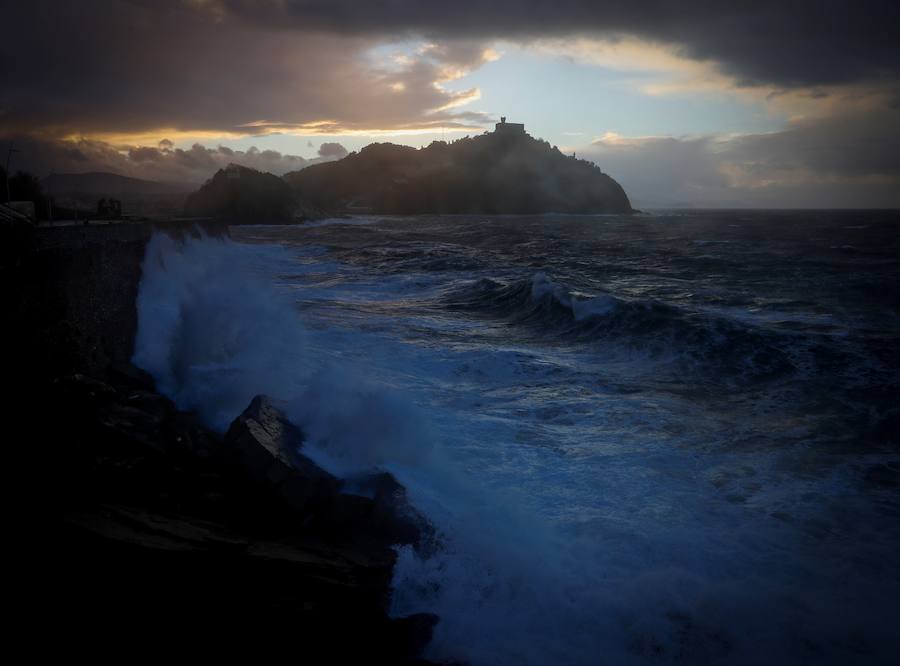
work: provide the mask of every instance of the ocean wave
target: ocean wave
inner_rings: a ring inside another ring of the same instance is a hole
[[[795,370],[788,352],[780,347],[776,336],[733,319],[704,312],[691,312],[651,299],[625,299],[606,293],[591,296],[554,281],[541,271],[531,277],[506,283],[488,278],[483,278],[445,294],[444,305],[451,309],[462,310],[497,319],[532,332],[544,340],[554,338],[564,342],[603,342],[607,350],[638,350],[657,360],[674,361],[679,372],[690,368],[704,372],[715,371],[730,375],[739,374],[746,378],[772,378]]]
[[[661,362],[695,373],[681,382],[692,389],[710,376],[761,377],[759,368],[786,367],[785,353],[806,334],[782,334],[715,312],[694,312],[659,301],[580,291],[541,272],[511,281],[481,279],[407,300],[424,276],[411,270],[408,281],[346,265],[331,251],[308,266],[294,243],[281,247],[208,239],[173,240],[157,235],[148,246],[141,286],[135,362],[153,374],[162,392],[222,430],[256,393],[266,393],[285,403],[288,416],[308,435],[306,452],[330,472],[347,478],[374,468],[390,471],[406,487],[410,501],[434,524],[442,543],[433,553],[398,547],[390,609],[396,615],[429,611],[441,617],[426,656],[442,663],[501,664],[621,664],[892,663],[897,580],[888,564],[897,539],[894,526],[896,462],[882,453],[863,479],[850,467],[829,471],[828,453],[815,448],[812,410],[803,393],[817,393],[845,367],[826,337],[814,354],[822,381],[723,394],[739,397],[735,410],[658,391]],[[455,332],[471,330],[472,316],[510,327],[503,336],[431,338],[424,345],[366,329],[375,306],[393,314],[407,333],[420,313],[446,315]],[[893,383],[878,384],[856,364],[869,438],[888,442],[897,428]],[[621,356],[630,391],[607,390],[591,372],[606,365],[580,353],[584,348]],[[831,415],[822,425],[845,461],[849,444]],[[354,312],[344,322],[307,305],[313,297]],[[856,490],[861,482],[884,503],[883,519]],[[883,367],[896,367],[894,346],[884,346]],[[556,340],[569,341],[579,354],[557,353]],[[815,394],[833,415],[835,394]],[[854,444],[853,466],[869,464]],[[386,266],[404,256],[383,251]],[[283,227],[278,233],[293,239],[297,228]]]

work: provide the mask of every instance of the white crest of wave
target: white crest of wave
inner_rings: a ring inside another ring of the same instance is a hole
[[[553,281],[544,272],[538,272],[532,278],[532,299],[538,301],[546,297],[550,297],[571,310],[576,320],[581,321],[588,318],[610,315],[617,307],[620,301],[608,293],[592,297],[580,297],[572,293],[565,287]]]

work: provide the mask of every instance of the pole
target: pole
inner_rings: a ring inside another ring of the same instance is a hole
[[[13,148],[13,144],[11,141],[8,150],[6,165],[6,183],[7,203],[11,202],[10,188],[9,184],[10,172],[10,166],[11,154],[15,152],[22,152],[18,150]]]
[[[10,163],[11,155],[13,151],[12,143],[11,142],[8,151],[5,174],[6,185],[7,203],[11,203],[11,199],[9,183],[9,175]]]

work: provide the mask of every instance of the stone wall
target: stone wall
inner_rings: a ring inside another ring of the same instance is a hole
[[[3,230],[4,247],[0,264],[0,294],[7,317],[0,336],[8,361],[8,378],[18,382],[41,384],[55,377],[78,372],[103,378],[111,365],[127,362],[131,358],[137,327],[136,302],[145,247],[152,233],[149,224],[77,226]]]
[[[99,377],[104,376],[110,365],[127,363],[132,355],[137,326],[136,301],[141,278],[141,267],[146,245],[153,231],[148,224],[47,228],[37,230],[30,265],[25,267],[25,309],[31,321],[36,368],[44,376],[78,372]]]

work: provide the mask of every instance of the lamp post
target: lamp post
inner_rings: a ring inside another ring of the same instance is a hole
[[[10,188],[9,184],[10,172],[10,166],[11,154],[14,152],[21,152],[18,150],[13,148],[13,144],[11,142],[8,151],[6,163],[6,185],[7,203],[11,202]]]

